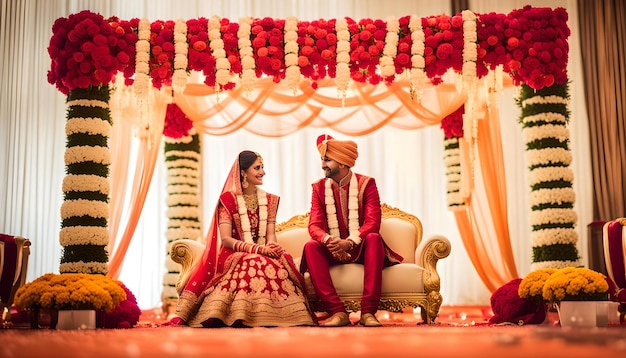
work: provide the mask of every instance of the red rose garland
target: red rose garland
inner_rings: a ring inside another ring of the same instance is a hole
[[[328,20],[302,21],[298,23],[298,36],[299,54],[298,63],[302,76],[311,80],[313,88],[317,88],[317,80],[327,77],[336,78],[336,56],[337,36],[335,32],[335,26],[336,20]]]
[[[216,62],[215,57],[211,55],[211,50],[209,46],[208,31],[208,20],[204,18],[188,20],[187,23],[188,28],[187,33],[187,37],[189,45],[188,54],[188,66],[190,70],[201,72],[205,77],[204,83],[211,87],[215,87],[215,66]]]
[[[434,17],[422,18],[422,24],[425,36],[425,46],[424,50],[425,64],[425,71],[427,75],[431,80],[433,84],[437,84],[441,82],[441,77],[451,68],[460,73],[462,69],[463,59],[462,55],[464,46],[463,31],[463,17],[459,14],[454,16],[442,15]]]
[[[361,82],[367,82],[375,85],[381,82],[382,76],[376,71],[385,45],[386,25],[383,20],[361,19],[358,23],[350,18],[346,18],[351,35],[350,48],[350,67],[351,77],[354,81]]]
[[[151,24],[151,28],[150,43],[151,47],[150,68],[150,77],[155,88],[160,89],[163,85],[170,86],[172,83],[172,77],[174,68],[173,63],[175,51],[174,42],[174,28],[175,22],[170,20],[166,21],[158,20]]]
[[[263,75],[273,76],[274,82],[280,82],[280,80],[285,78],[284,47],[284,26],[285,20],[278,19],[266,18],[254,20],[251,25],[251,39],[254,52],[254,57],[256,64],[256,76],[260,78]]]
[[[228,61],[230,64],[230,73],[233,74],[241,75],[242,71],[242,67],[238,44],[238,34],[239,24],[236,22],[231,22],[225,18],[220,19],[221,24],[220,31],[222,34],[222,39],[224,43],[224,48]],[[220,88],[223,90],[229,90],[235,88],[235,83],[231,81]]]
[[[409,71],[412,67],[411,56],[411,47],[413,43],[411,32],[409,28],[410,16],[405,16],[398,19],[399,23],[398,41],[396,57],[394,59],[395,70],[396,74],[401,74],[405,71]],[[385,78],[385,81],[389,86],[395,77]]]

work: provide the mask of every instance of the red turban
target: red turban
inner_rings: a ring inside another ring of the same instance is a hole
[[[319,136],[317,139],[317,147],[321,157],[327,157],[349,167],[353,167],[358,156],[357,144],[353,141],[343,141],[335,139],[329,135],[324,134]]]

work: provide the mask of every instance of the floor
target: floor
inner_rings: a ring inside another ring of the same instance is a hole
[[[489,307],[442,307],[437,324],[423,325],[418,315],[411,312],[395,313],[379,312],[377,316],[385,326],[378,328],[368,328],[357,326],[337,328],[307,327],[275,328],[237,328],[199,329],[183,327],[165,327],[158,325],[166,319],[158,309],[145,311],[137,327],[129,329],[68,330],[32,329],[25,327],[0,330],[0,357],[186,357],[205,357],[209,356],[238,357],[436,357],[560,357],[626,357],[626,325],[584,329],[568,329],[560,327],[553,319],[543,325],[525,326],[493,326],[486,323],[491,314]],[[356,321],[359,316],[351,315],[351,320]]]

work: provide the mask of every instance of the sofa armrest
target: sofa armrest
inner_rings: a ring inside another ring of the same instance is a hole
[[[436,268],[438,260],[445,258],[450,254],[451,249],[451,245],[449,241],[445,236],[439,235],[432,235],[422,240],[416,249],[415,254],[415,260],[417,265],[424,268],[423,275],[424,289],[427,294],[440,291],[440,278]]]
[[[175,262],[182,266],[179,278],[176,284],[176,289],[179,295],[180,295],[190,276],[192,269],[201,258],[204,251],[205,245],[197,241],[188,239],[181,239],[173,242],[170,251],[170,258]]]

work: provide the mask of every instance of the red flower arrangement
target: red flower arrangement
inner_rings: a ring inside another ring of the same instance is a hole
[[[317,88],[317,80],[327,77],[336,78],[336,54],[337,38],[335,30],[336,19],[329,20],[303,21],[298,23],[298,37],[299,53],[298,64],[303,77],[311,79],[313,88]]]
[[[220,19],[221,24],[220,31],[222,34],[222,39],[224,43],[224,49],[230,65],[230,73],[240,75],[242,72],[242,67],[238,44],[238,36],[239,24],[236,22],[231,22],[225,18]],[[225,90],[229,90],[235,87],[235,82],[228,82],[220,89]]]
[[[118,71],[123,71],[126,77],[130,78],[134,69],[134,55],[137,36],[131,27],[136,27],[138,20],[124,21],[118,21],[116,17],[106,21],[101,15],[86,10],[63,18],[57,19],[52,27],[53,35],[50,40],[48,51],[51,60],[51,67],[47,75],[48,82],[55,85],[59,91],[67,95],[71,90],[110,83]]]
[[[285,20],[277,19],[275,20],[267,17],[254,20],[251,25],[251,39],[256,65],[256,76],[260,78],[264,74],[272,77],[276,83],[285,78],[285,73],[286,67],[284,61],[284,26]]]
[[[103,328],[120,329],[132,328],[137,324],[142,312],[137,303],[136,298],[132,292],[120,281],[117,281],[119,285],[123,288],[126,294],[126,299],[120,302],[117,307],[112,310],[104,312],[104,317]]]
[[[155,88],[159,89],[164,85],[168,86],[172,84],[172,78],[174,67],[173,61],[175,53],[174,40],[174,28],[175,22],[171,20],[166,21],[158,20],[151,24],[150,45],[151,45],[150,68],[150,77]]]
[[[163,134],[167,137],[172,138],[180,138],[189,134],[189,132],[193,127],[193,122],[187,116],[180,108],[177,104],[173,103],[169,103],[167,106],[165,119],[164,124]]]
[[[570,34],[570,30],[567,24],[568,15],[564,8],[551,9],[547,8],[534,8],[526,5],[523,9],[515,10],[510,13],[505,21],[504,32],[508,51],[512,53],[512,58],[508,64],[508,70],[515,84],[525,83],[532,88],[539,89],[557,84],[564,84],[567,80],[567,67],[569,47],[566,40]]]
[[[187,40],[189,44],[188,53],[188,65],[189,69],[203,73],[205,77],[204,83],[211,87],[215,87],[215,68],[216,60],[214,56],[212,56],[208,37],[208,20],[205,18],[187,20]]]
[[[462,69],[464,41],[463,36],[463,20],[461,15],[458,14],[451,17],[447,15],[442,15],[425,18],[422,18],[422,26],[424,31],[425,39],[424,57],[425,59],[425,71],[427,75],[431,80],[433,84],[437,84],[441,82],[441,77],[451,68],[455,71],[460,73]]]
[[[567,82],[568,38],[570,31],[567,25],[568,16],[565,9],[535,8],[527,6],[507,14],[477,14],[477,78],[483,77],[490,70],[501,64],[516,84],[524,83],[536,90]],[[57,20],[52,28],[53,33],[48,50],[52,62],[47,80],[65,94],[74,89],[111,83],[116,71],[123,71],[127,84],[131,83],[134,70],[138,20],[122,21],[116,18],[106,20],[100,15],[86,10]],[[461,13],[453,16],[442,15],[421,18],[425,39],[424,55],[426,76],[435,84],[441,82],[441,76],[450,69],[460,73],[463,67],[463,19]],[[299,51],[298,65],[303,76],[314,82],[325,77],[336,78],[336,45],[335,20],[300,21],[297,26]],[[387,32],[385,21],[376,19],[362,19],[357,21],[347,18],[350,35],[350,76],[354,81],[378,84],[382,79],[378,68]],[[250,38],[254,54],[256,76],[271,75],[276,83],[285,78],[284,47],[284,20],[266,17],[252,21]],[[173,40],[174,21],[157,20],[151,24],[150,76],[155,87],[171,84],[175,52]],[[189,48],[188,69],[204,72],[207,85],[215,85],[215,58],[211,55],[207,32],[207,19],[187,20]],[[238,24],[221,18],[220,28],[231,74],[241,74],[241,60],[238,48]],[[397,75],[411,68],[411,35],[408,25],[410,16],[398,18],[399,25],[397,51],[394,60]],[[223,89],[231,89],[236,84],[229,82]],[[395,79],[389,76],[384,80],[389,84]]]
[[[397,53],[394,62],[395,70],[396,74],[400,74],[411,69],[412,67],[411,57],[412,35],[409,28],[410,16],[405,16],[398,19],[399,25],[398,38]],[[396,76],[389,76],[389,78],[385,78],[385,82],[389,85],[393,82]]]
[[[368,82],[375,85],[381,82],[382,76],[378,73],[377,68],[383,53],[383,49],[385,45],[386,29],[386,24],[383,20],[361,19],[358,23],[350,18],[346,18],[351,36],[350,47],[350,67],[351,77],[354,81],[361,82]]]
[[[507,45],[508,40],[506,34],[517,34],[513,31],[505,32],[505,25],[506,15],[502,14],[490,13],[481,16],[477,18],[477,36],[478,40],[477,57],[478,59],[476,64],[478,78],[482,77],[487,74],[489,69],[493,70],[500,64],[504,65],[504,70],[508,72],[508,66],[511,56],[510,50],[517,48]]]
[[[444,118],[441,122],[441,127],[444,131],[445,137],[448,138],[452,138],[454,137],[459,138],[463,137],[463,117],[465,106],[461,105],[458,109]]]
[[[489,324],[513,323],[518,325],[529,324],[540,324],[546,319],[546,308],[545,303],[523,298],[518,295],[518,289],[522,279],[518,278],[510,281],[493,292],[490,300],[492,310],[494,314],[489,320]]]

